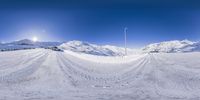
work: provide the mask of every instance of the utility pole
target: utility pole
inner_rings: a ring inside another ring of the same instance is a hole
[[[124,29],[124,39],[125,51],[125,57],[127,54],[127,32],[128,28],[126,26]]]

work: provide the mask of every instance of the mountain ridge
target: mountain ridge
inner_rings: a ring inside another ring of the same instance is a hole
[[[109,56],[123,56],[124,54],[124,48],[115,46],[105,45],[98,45],[87,42],[80,41],[76,40],[72,40],[74,41],[71,41],[64,43],[59,46],[59,48],[65,50],[69,50],[75,52],[90,54],[94,55]],[[131,51],[130,49],[129,51]]]
[[[166,41],[157,43],[153,43],[148,45],[141,49],[145,52],[150,52],[157,53],[155,52],[160,53],[158,52],[169,53],[184,52],[191,52],[200,51],[200,42],[195,42],[187,40],[174,40],[170,41]]]
[[[83,41],[73,40],[74,41],[62,42],[50,42],[34,41],[27,39],[23,39],[21,40],[15,41],[7,43],[0,43],[0,50],[6,50],[4,51],[11,50],[25,49],[42,48],[57,47],[60,49],[64,50],[68,50],[79,53],[91,54],[92,55],[111,56],[124,56],[125,52],[124,54],[125,50],[124,47],[121,47],[109,45],[99,45]],[[150,44],[140,49],[133,49],[127,48],[128,54],[139,53],[168,53],[187,52],[200,52],[200,42],[197,41],[197,42],[186,40],[170,40],[172,41],[167,41],[155,43]]]

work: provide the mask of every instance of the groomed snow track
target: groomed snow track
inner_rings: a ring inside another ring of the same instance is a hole
[[[88,55],[78,54],[69,51],[63,52],[59,52],[42,49],[36,49],[34,50],[24,50],[4,52],[0,52],[0,100],[199,100],[200,98],[200,53],[173,53],[151,54],[142,54],[125,57],[101,57]]]

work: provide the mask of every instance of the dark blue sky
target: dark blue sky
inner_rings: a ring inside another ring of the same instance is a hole
[[[166,1],[162,0],[162,2],[157,0],[142,0],[138,1],[130,0],[112,0],[108,1],[104,0],[99,1],[95,0],[50,0],[0,0],[0,41],[9,41],[21,39],[26,38],[30,38],[37,36],[39,40],[46,41],[60,41],[79,40],[86,41],[98,44],[109,44],[123,46],[123,28],[128,26],[128,47],[140,47],[150,43],[163,41],[170,40],[180,40],[187,39],[196,41],[200,41],[200,2],[196,1],[187,0],[183,2],[183,0],[170,0]]]

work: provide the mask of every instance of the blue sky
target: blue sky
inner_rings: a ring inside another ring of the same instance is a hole
[[[152,0],[151,2],[144,0],[139,1],[129,0],[112,0],[108,1],[104,0],[98,1],[92,0],[94,1],[87,0],[84,2],[80,0],[71,1],[67,0],[29,0],[29,2],[26,0],[0,0],[0,41],[9,41],[22,39],[26,38],[30,39],[35,36],[39,38],[39,40],[44,41],[59,41],[80,40],[98,44],[109,44],[114,45],[123,46],[123,28],[128,26],[128,47],[140,47],[150,43],[163,41],[170,40],[180,40],[187,39],[195,41],[199,41],[200,37],[200,8],[198,1],[184,1],[179,0],[175,1],[164,1]]]

